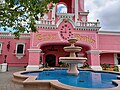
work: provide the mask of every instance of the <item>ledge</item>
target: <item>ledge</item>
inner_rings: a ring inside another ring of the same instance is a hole
[[[36,80],[37,76],[30,76],[22,75],[22,73],[28,73],[28,71],[22,71],[21,72],[17,72],[13,74],[13,79],[12,79],[14,82],[23,84],[24,88],[28,90],[34,90],[32,89],[41,90],[39,89],[44,90],[42,89],[49,90],[91,90],[86,88],[81,88],[67,85],[62,83],[57,80]],[[109,88],[101,89],[102,90],[119,90],[120,86],[120,80],[113,80],[112,82],[115,84],[119,85],[118,86],[113,88]],[[43,69],[39,70],[36,71],[43,71]],[[30,72],[37,72],[35,71],[29,71]],[[110,73],[114,73],[119,74],[115,72],[112,72]],[[107,72],[105,71],[99,71],[102,72]],[[119,79],[120,77],[120,76],[118,77]]]

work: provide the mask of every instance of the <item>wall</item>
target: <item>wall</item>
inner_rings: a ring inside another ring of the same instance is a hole
[[[114,54],[112,53],[107,53],[105,54],[101,54],[100,57],[101,61],[100,59],[101,64],[114,64]]]
[[[118,35],[101,35],[103,34],[99,35],[99,49],[102,50],[120,50],[120,36]]]
[[[0,38],[0,42],[2,42],[2,54],[0,56],[0,63],[3,63],[5,58],[4,59],[4,55],[8,55],[7,56],[6,60],[9,66],[26,66],[28,62],[28,53],[27,49],[29,49],[29,43],[30,45],[29,41],[31,40],[27,39],[21,39],[17,40],[19,39],[9,38]],[[16,44],[17,43],[25,43],[25,53],[24,57],[23,57],[20,59],[19,59],[15,56]],[[10,40],[10,47],[9,52],[7,49],[7,45]]]

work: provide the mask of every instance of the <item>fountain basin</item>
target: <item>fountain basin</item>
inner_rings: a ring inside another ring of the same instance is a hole
[[[114,72],[100,71],[84,70],[80,70],[80,72],[79,76],[71,76],[67,75],[66,70],[64,69],[56,70],[58,69],[54,70],[53,69],[51,70],[42,70],[44,69],[37,71],[23,71],[14,73],[13,77],[13,81],[18,83],[18,81],[22,80],[21,84],[23,84],[25,89],[30,90],[34,90],[34,89],[38,90],[42,89],[41,90],[45,89],[46,90],[55,90],[53,89],[58,90],[89,90],[94,89],[94,90],[98,89],[103,90],[119,90],[120,86],[120,80],[116,80],[119,79],[120,79],[120,76],[119,77],[120,73]],[[115,74],[117,75],[116,79],[112,79],[111,78],[113,77],[111,75],[109,76],[107,76],[110,74]],[[104,79],[103,77],[102,74],[109,74],[107,75],[105,75]],[[111,82],[110,84],[108,80],[105,79],[107,79],[111,79],[111,80],[110,81]],[[38,79],[37,80],[38,76],[40,76],[41,77],[38,77],[42,79]],[[105,80],[109,83],[107,83],[104,81],[101,80]],[[111,84],[113,83],[114,85]],[[52,76],[52,80],[51,78]],[[59,72],[56,72],[57,71]],[[83,72],[85,73],[82,73]],[[63,82],[64,81],[66,82]],[[113,86],[110,86],[111,85]]]
[[[78,40],[75,38],[71,38],[67,41],[70,43],[76,43]]]
[[[88,58],[80,57],[61,57],[58,59],[62,62],[69,63],[75,63],[73,64],[77,63],[75,64],[80,63],[84,63],[87,59]]]
[[[82,47],[78,47],[68,46],[63,48],[65,49],[64,50],[67,52],[77,52],[81,51]]]

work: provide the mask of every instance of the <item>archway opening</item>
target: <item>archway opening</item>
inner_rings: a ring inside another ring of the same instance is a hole
[[[51,54],[49,54],[47,55],[45,60],[48,65],[48,66],[53,67],[55,67],[56,63],[56,56]]]
[[[57,13],[67,13],[67,6],[63,4],[59,4],[58,6],[57,4]]]

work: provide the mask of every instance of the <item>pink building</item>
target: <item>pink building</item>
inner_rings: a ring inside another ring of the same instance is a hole
[[[64,47],[69,45],[67,41],[67,39],[73,36],[78,39],[77,46],[81,46],[83,48],[82,51],[77,53],[78,57],[79,56],[87,57],[87,62],[93,70],[102,70],[100,64],[116,64],[116,65],[120,64],[120,58],[119,60],[120,54],[120,33],[116,32],[99,31],[100,27],[100,23],[98,19],[96,22],[89,22],[87,17],[89,13],[84,11],[84,0],[59,0],[59,4],[58,2],[53,9],[49,11],[49,13],[44,15],[37,23],[36,27],[37,27],[38,31],[37,33],[23,34],[22,33],[19,40],[15,39],[14,40],[14,35],[11,33],[6,33],[0,32],[0,63],[4,63],[5,55],[7,55],[6,60],[9,66],[27,66],[26,69],[28,70],[39,69],[39,65],[42,63],[48,63],[48,65],[52,67],[59,66],[59,57],[63,56],[67,56],[70,54],[63,50],[63,46]],[[63,10],[62,8],[67,8]],[[48,7],[50,6],[49,4]]]

